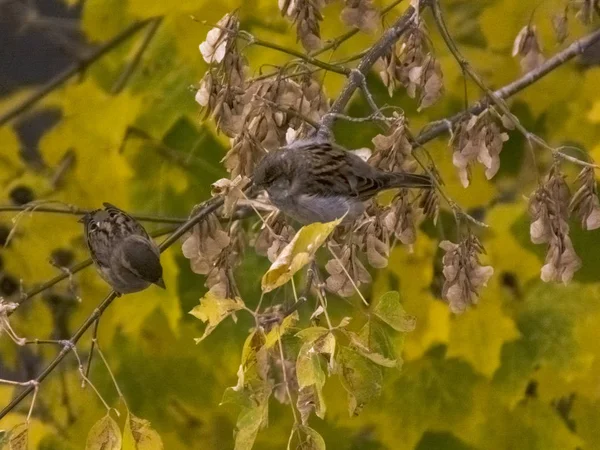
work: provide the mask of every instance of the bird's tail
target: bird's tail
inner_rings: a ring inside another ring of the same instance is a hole
[[[387,188],[432,188],[433,184],[430,176],[426,175],[406,173],[396,172],[389,172],[385,174],[389,177],[387,181]]]

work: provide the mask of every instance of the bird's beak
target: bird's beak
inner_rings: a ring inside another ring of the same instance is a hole
[[[161,277],[159,280],[154,283],[154,284],[163,289],[167,289],[166,288],[163,278]]]

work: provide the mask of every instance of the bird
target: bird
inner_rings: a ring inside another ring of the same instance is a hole
[[[266,190],[272,203],[285,214],[304,225],[316,222],[329,222],[343,217],[342,224],[348,224],[359,218],[365,211],[364,202],[372,198],[381,191],[396,188],[431,188],[433,185],[430,176],[400,172],[387,172],[372,166],[355,154],[329,142],[307,141],[300,141],[266,154],[256,167],[253,174],[253,183],[257,188]]]
[[[87,213],[78,221],[84,224],[84,237],[92,259],[100,275],[112,288],[119,295],[141,291],[153,284],[165,289],[159,249],[149,236],[145,229],[133,218],[122,210],[109,203],[103,203],[104,209],[98,209]]]

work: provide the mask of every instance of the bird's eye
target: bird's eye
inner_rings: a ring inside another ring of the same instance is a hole
[[[109,213],[109,218],[114,219],[116,218],[118,214],[116,213],[118,212],[113,212],[115,211]]]
[[[97,231],[98,227],[98,224],[96,222],[92,222],[90,225],[90,232],[94,232]]]

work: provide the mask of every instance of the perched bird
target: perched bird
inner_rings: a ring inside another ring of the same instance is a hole
[[[165,285],[162,276],[163,271],[160,262],[160,253],[158,247],[151,239],[146,231],[137,221],[120,209],[108,203],[104,203],[104,209],[99,209],[88,213],[80,220],[84,225],[84,236],[92,258],[102,278],[111,285],[116,292],[120,294],[136,292],[146,289],[152,283],[164,289]]]
[[[386,172],[371,166],[358,156],[330,143],[303,141],[267,154],[255,169],[253,180],[256,186],[267,191],[271,202],[284,213],[303,224],[331,221],[345,216],[344,222],[349,223],[360,217],[365,209],[363,202],[370,199],[381,191],[396,188],[432,188],[432,182],[429,176],[397,172]]]

